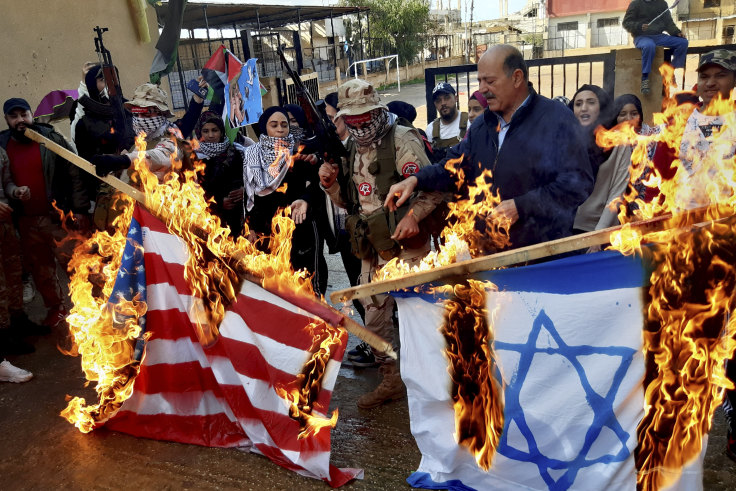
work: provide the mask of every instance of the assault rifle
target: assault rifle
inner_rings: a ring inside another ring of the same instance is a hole
[[[94,29],[97,35],[94,40],[95,44],[95,50],[98,54],[99,59],[109,101],[113,111],[113,119],[112,132],[115,139],[118,151],[126,150],[133,146],[135,138],[130,120],[126,114],[123,102],[123,97],[117,70],[112,61],[110,52],[104,45],[102,35],[109,29],[96,26]]]
[[[320,153],[320,157],[325,157],[329,160],[338,160],[340,156],[347,158],[349,154],[338,135],[334,125],[326,113],[324,100],[315,101],[310,93],[303,83],[299,75],[292,70],[287,61],[283,51],[283,47],[279,46],[277,50],[282,64],[287,73],[293,81],[300,107],[304,110],[309,126],[314,129],[315,147],[319,149]],[[306,144],[312,143],[307,140]]]

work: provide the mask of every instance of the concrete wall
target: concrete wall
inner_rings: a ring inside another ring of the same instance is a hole
[[[567,16],[571,15],[598,12],[604,12],[620,10],[626,10],[631,0],[548,0],[547,7],[549,17]]]
[[[128,0],[25,0],[4,8],[0,20],[0,32],[4,33],[2,64],[3,79],[0,83],[0,102],[12,97],[22,97],[28,100],[34,110],[44,95],[53,90],[68,89],[77,89],[80,83],[82,66],[87,61],[97,61],[97,55],[94,50],[94,27],[98,25],[110,29],[102,36],[106,47],[110,50],[114,62],[119,68],[123,94],[131,96],[136,85],[148,81],[148,75],[155,50],[155,44],[159,37],[155,11],[150,7],[146,7],[151,42],[147,44],[139,42]]]
[[[620,49],[616,51],[616,65],[615,69],[616,79],[614,91],[614,96],[630,93],[638,96],[642,103],[645,122],[651,124],[653,112],[661,112],[662,96],[662,78],[657,68],[663,63],[663,48],[657,48],[650,75],[650,83],[651,91],[649,95],[640,94],[641,72],[641,50],[634,48],[629,49]]]

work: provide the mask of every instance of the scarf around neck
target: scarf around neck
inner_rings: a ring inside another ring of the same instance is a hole
[[[214,143],[204,142],[200,142],[198,147],[196,151],[197,157],[201,159],[206,159],[214,157],[221,154],[226,151],[230,143],[226,139],[226,141]]]
[[[245,202],[246,211],[250,211],[254,207],[254,195],[264,196],[274,192],[280,185],[290,167],[291,159],[291,149],[294,143],[293,136],[288,134],[285,138],[270,137],[264,134],[260,136],[259,141],[255,144],[245,148],[243,152],[244,166],[244,184],[246,197]]]

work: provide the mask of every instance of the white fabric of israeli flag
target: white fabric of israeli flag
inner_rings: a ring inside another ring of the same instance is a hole
[[[457,444],[445,341],[440,331],[444,317],[444,305],[434,297],[404,292],[397,294],[401,339],[401,375],[407,387],[412,431],[423,457],[417,471],[407,480],[413,487],[460,490],[578,489],[636,490],[634,451],[637,446],[636,428],[644,413],[642,333],[644,308],[642,290],[648,276],[639,260],[610,251],[558,260],[526,267],[494,271],[481,276],[497,285],[500,291],[487,294],[488,321],[493,330],[495,350],[504,387],[504,430],[489,472],[479,468],[469,450]],[[684,469],[681,478],[670,489],[702,490],[702,458],[705,452],[705,441],[701,457]]]

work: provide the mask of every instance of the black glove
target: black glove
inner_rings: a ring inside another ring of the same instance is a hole
[[[130,159],[125,155],[112,155],[104,154],[102,155],[95,155],[91,158],[91,162],[95,167],[96,173],[99,177],[103,177],[114,171],[126,169],[130,167],[131,163]]]

